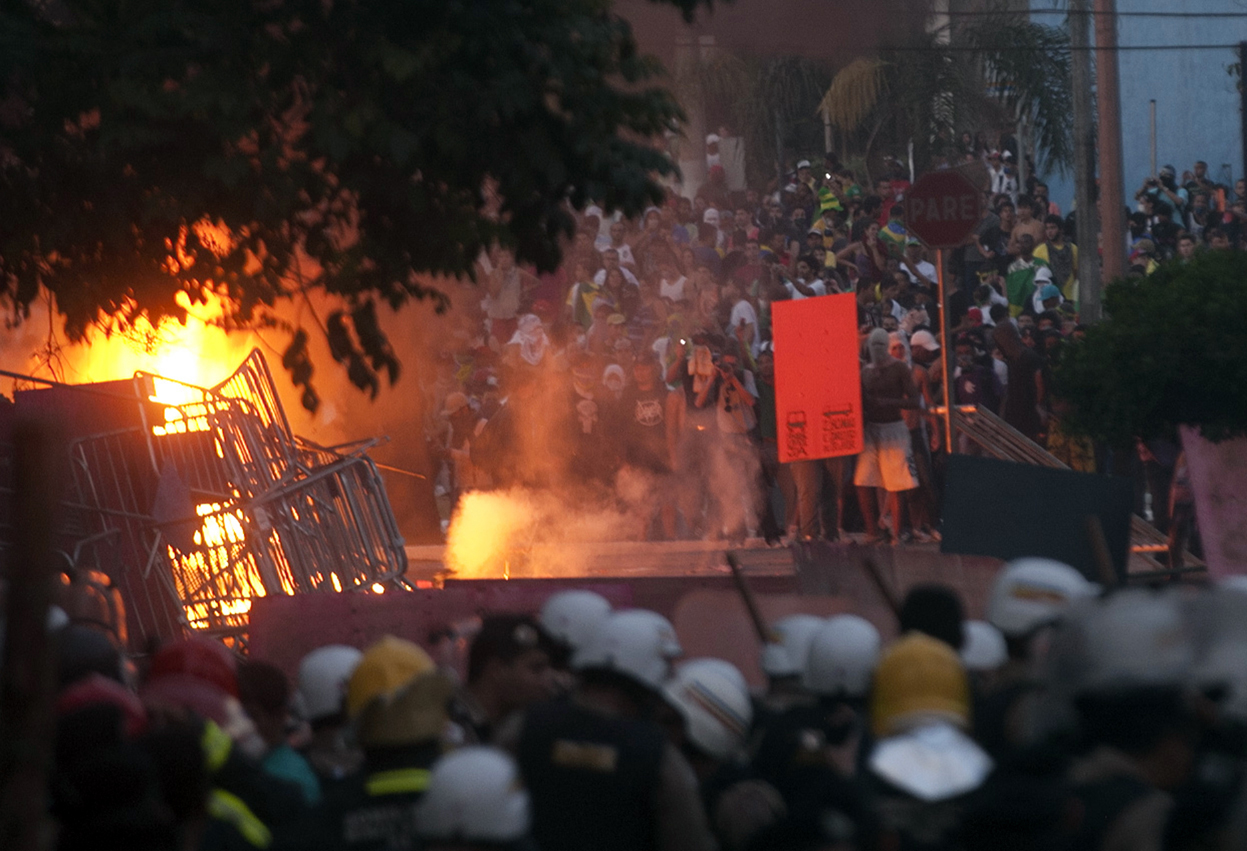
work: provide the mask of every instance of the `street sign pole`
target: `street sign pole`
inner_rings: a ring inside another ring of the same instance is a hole
[[[951,354],[954,347],[949,334],[949,322],[944,278],[945,274],[944,253],[942,248],[938,248],[936,252],[937,286],[940,311],[941,337],[944,345],[940,355],[943,375],[945,436],[946,442],[946,451],[948,455],[954,454],[956,446],[951,412],[953,404]]]

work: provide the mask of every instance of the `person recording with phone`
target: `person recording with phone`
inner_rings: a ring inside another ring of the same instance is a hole
[[[1155,201],[1163,200],[1174,208],[1173,221],[1185,227],[1187,223],[1187,217],[1189,206],[1189,194],[1187,189],[1178,185],[1176,179],[1176,169],[1171,165],[1164,165],[1157,175],[1147,178],[1135,197],[1140,203],[1146,195]]]

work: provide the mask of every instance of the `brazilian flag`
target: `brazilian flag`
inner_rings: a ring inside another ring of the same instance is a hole
[[[1038,269],[1045,268],[1048,264],[1034,257],[1029,263],[1020,259],[1014,261],[1009,267],[1005,278],[1006,294],[1009,304],[1010,316],[1015,317],[1021,314],[1033,296],[1035,288],[1034,280]]]
[[[898,259],[903,256],[906,243],[908,239],[908,234],[904,226],[900,221],[893,219],[879,231],[879,236],[890,256]]]
[[[818,189],[819,205],[819,212],[820,217],[827,210],[841,211],[843,209],[840,200],[831,190],[828,186],[824,185]]]

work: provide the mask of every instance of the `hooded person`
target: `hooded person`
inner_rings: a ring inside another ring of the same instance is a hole
[[[323,841],[329,847],[351,851],[402,851],[419,847],[414,814],[416,805],[430,783],[430,769],[442,753],[441,738],[448,724],[448,702],[454,691],[454,683],[437,669],[432,658],[415,643],[387,635],[367,649],[352,672],[346,690],[346,708],[365,756],[363,770],[327,795],[323,809]]]
[[[518,321],[517,328],[507,345],[518,347],[519,356],[527,364],[535,367],[540,365],[549,347],[549,341],[540,318],[533,313],[522,315]]]

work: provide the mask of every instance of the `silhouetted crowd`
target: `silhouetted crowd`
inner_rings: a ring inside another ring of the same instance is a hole
[[[56,742],[49,797],[57,849],[124,849],[128,851],[498,849],[658,851],[797,851],[826,849],[1241,849],[1247,837],[1247,586],[1238,579],[1219,585],[1102,590],[1064,563],[1024,557],[1000,569],[982,621],[966,620],[960,598],[946,585],[915,585],[884,630],[860,616],[793,614],[774,622],[759,649],[723,648],[728,655],[760,660],[748,674],[722,658],[687,658],[673,623],[651,610],[617,609],[588,589],[554,592],[535,613],[496,613],[431,634],[424,646],[389,635],[361,649],[339,645],[315,648],[290,673],[199,636],[168,643],[136,667],[101,624],[68,623],[59,609],[49,624],[57,659]]]

